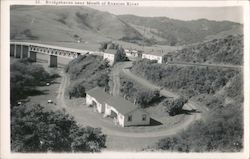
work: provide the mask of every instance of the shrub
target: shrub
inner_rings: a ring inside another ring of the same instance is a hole
[[[169,114],[170,116],[174,116],[181,113],[182,111],[183,106],[186,104],[188,100],[184,97],[181,97],[177,99],[170,98],[166,100],[163,104],[166,108],[166,110]]]

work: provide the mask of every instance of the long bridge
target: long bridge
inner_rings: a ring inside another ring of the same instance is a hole
[[[27,42],[16,42],[12,41],[11,43],[10,41],[10,56],[17,58],[21,58],[21,59],[25,58],[29,58],[33,61],[37,61],[37,53],[49,55],[48,62],[49,67],[57,67],[57,57],[69,58],[72,59],[76,58],[80,55],[88,54],[92,54],[96,55],[103,56],[103,52],[93,51],[86,50],[82,50],[70,48],[63,47],[50,45],[44,44],[35,43]]]

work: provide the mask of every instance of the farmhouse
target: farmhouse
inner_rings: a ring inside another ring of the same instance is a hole
[[[142,58],[145,58],[151,60],[156,60],[158,64],[159,63],[163,63],[163,59],[164,53],[161,51],[152,51],[150,52],[146,52],[142,54]]]
[[[111,49],[106,50],[103,54],[103,59],[105,59],[110,63],[108,64],[112,66],[116,61],[117,50]]]
[[[97,87],[86,92],[86,104],[89,105],[93,105],[94,109],[97,109],[98,112],[104,114],[104,117],[109,117],[113,118],[115,123],[123,127],[129,126],[144,125],[149,125],[150,123],[150,118],[149,114],[145,111],[139,108],[135,105],[119,96],[112,96],[104,92],[101,88]]]

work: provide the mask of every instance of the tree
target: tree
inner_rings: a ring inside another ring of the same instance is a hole
[[[82,152],[98,152],[105,147],[106,135],[102,134],[101,129],[99,128],[83,127],[79,127],[73,117],[69,115],[64,111],[47,111],[40,105],[21,105],[19,106],[14,106],[11,110],[11,147],[12,151],[21,152],[46,152],[50,151],[55,152],[71,152],[75,151]]]
[[[97,128],[88,127],[84,128],[80,128],[79,131],[76,132],[72,134],[71,139],[72,137],[73,141],[71,145],[73,151],[76,152],[81,152],[85,151],[90,152],[99,152],[101,148],[105,147],[106,137],[106,135],[103,135],[100,128]],[[96,140],[93,140],[94,139]]]
[[[119,47],[117,50],[116,56],[116,60],[117,62],[122,61],[128,61],[128,58],[125,53],[124,49],[120,46]]]
[[[56,76],[50,76],[41,65],[33,63],[28,59],[21,59],[23,60],[18,60],[15,62],[11,64],[10,69],[11,74],[10,75],[10,87],[11,93],[10,91],[11,97],[11,104],[13,105],[18,100],[24,98],[33,91],[35,90],[35,86],[39,86],[43,85],[47,82],[51,81],[54,78],[56,78]]]

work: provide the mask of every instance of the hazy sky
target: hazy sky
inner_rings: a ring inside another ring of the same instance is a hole
[[[91,7],[102,11],[107,11],[113,14],[118,14],[116,15],[125,14],[132,14],[140,16],[154,17],[155,16],[163,16],[175,19],[186,20],[192,20],[204,18],[211,20],[215,20],[219,21],[223,20],[227,20],[240,23],[243,23],[243,9],[240,7],[188,7],[190,8],[184,7],[125,7],[117,6],[113,7],[109,6],[104,6],[98,7],[100,6],[94,6],[96,7]]]

